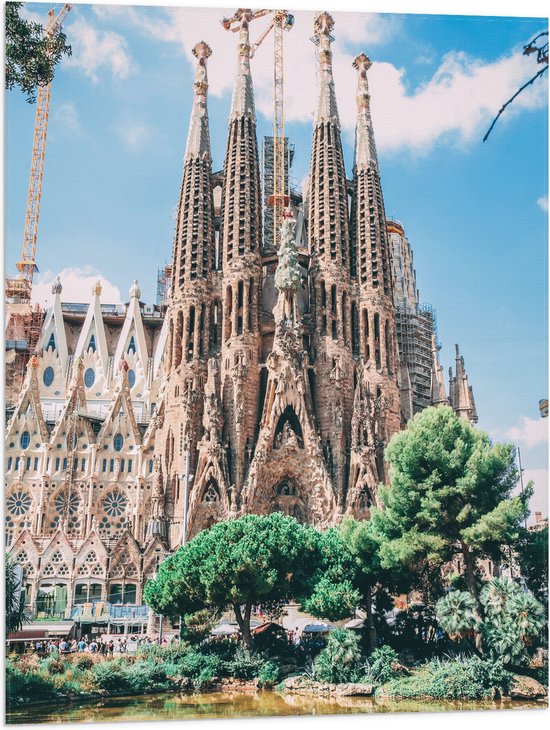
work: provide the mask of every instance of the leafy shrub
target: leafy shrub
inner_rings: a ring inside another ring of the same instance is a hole
[[[456,590],[449,593],[438,601],[436,605],[436,613],[437,619],[442,629],[451,636],[462,636],[474,629],[475,623],[474,612],[475,604],[474,600],[468,592]]]
[[[127,666],[123,665],[119,660],[108,660],[101,663],[95,664],[92,670],[93,678],[98,689],[103,690],[119,692],[131,692],[132,688],[131,682]]]
[[[67,665],[65,661],[54,655],[45,659],[40,662],[40,668],[47,672],[49,675],[62,674],[66,671]]]
[[[512,675],[504,669],[502,663],[481,659],[475,656],[457,658],[451,661],[435,659],[424,665],[412,675],[401,678],[395,678],[383,686],[382,694],[407,698],[415,698],[428,696],[438,699],[483,699],[491,697],[496,692],[506,692]]]
[[[19,705],[23,704],[31,699],[36,700],[46,700],[54,698],[57,693],[52,678],[36,672],[22,671],[16,667],[8,663],[6,666],[6,705],[8,709],[13,706]]]
[[[264,657],[256,651],[249,651],[244,644],[240,644],[237,648],[233,657],[230,661],[225,662],[226,671],[229,676],[241,679],[251,679],[257,677],[265,661]]]
[[[196,651],[192,651],[182,657],[178,664],[179,676],[189,677],[192,681],[195,688],[199,689],[210,684],[215,677],[222,675],[224,665],[221,659],[214,655],[205,655]]]
[[[373,682],[380,684],[384,684],[394,677],[396,673],[392,667],[393,663],[397,662],[398,658],[397,654],[393,648],[388,645],[384,645],[373,650],[369,658],[370,676]]]
[[[259,686],[263,688],[272,688],[280,681],[281,673],[278,664],[272,661],[266,661],[258,672]]]
[[[166,670],[164,664],[139,661],[128,667],[127,672],[128,682],[132,692],[139,694],[147,691],[160,690],[165,689],[168,684]]]
[[[335,629],[328,636],[327,645],[319,654],[314,662],[315,674],[316,679],[326,682],[337,683],[356,681],[360,678],[361,673],[362,657],[359,639],[355,634],[345,629]]]
[[[78,668],[84,670],[91,669],[97,661],[94,655],[88,654],[76,654],[73,661],[73,665]]]

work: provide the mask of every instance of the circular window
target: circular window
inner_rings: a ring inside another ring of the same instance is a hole
[[[75,494],[70,495],[65,492],[60,492],[54,500],[54,505],[57,512],[60,514],[67,512],[70,516],[77,512],[79,504],[79,497]]]
[[[85,386],[90,389],[93,385],[95,381],[95,372],[92,368],[88,368],[85,372],[84,376],[84,380]]]
[[[20,445],[22,449],[26,449],[29,446],[30,442],[30,435],[28,431],[26,431],[22,433],[20,440]]]
[[[49,366],[44,370],[43,375],[43,382],[46,387],[47,387],[51,386],[54,380],[55,373],[53,367]]]
[[[124,441],[122,434],[119,433],[115,435],[114,440],[114,447],[115,451],[119,452],[122,450]]]
[[[131,369],[128,372],[128,380],[130,388],[133,388],[135,383],[136,376],[135,375],[135,371]]]
[[[28,512],[31,505],[31,500],[28,494],[24,492],[19,491],[13,493],[8,497],[7,504],[8,511],[12,514],[17,516]]]
[[[105,512],[109,517],[116,517],[121,515],[124,513],[127,503],[127,498],[121,491],[114,491],[107,495],[104,500],[103,504]]]

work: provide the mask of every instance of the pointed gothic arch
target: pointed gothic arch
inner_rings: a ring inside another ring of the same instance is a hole
[[[303,430],[299,419],[293,407],[288,405],[280,416],[278,420],[273,439],[273,449],[280,448],[285,438],[289,436],[293,440],[295,439],[298,447],[303,448]]]

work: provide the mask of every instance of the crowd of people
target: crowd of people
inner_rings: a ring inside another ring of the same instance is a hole
[[[84,635],[80,640],[74,639],[40,639],[27,643],[26,649],[41,654],[58,654],[62,655],[74,653],[88,653],[109,656],[117,654],[126,654],[128,650],[128,644],[134,641],[136,646],[159,644],[165,647],[168,643],[166,639],[153,639],[147,636],[123,635],[119,637],[105,636],[94,637],[89,635]]]

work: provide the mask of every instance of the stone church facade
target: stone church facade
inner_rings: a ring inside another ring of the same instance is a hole
[[[397,346],[391,256],[370,107],[367,55],[361,54],[353,61],[357,74],[357,113],[355,155],[351,181],[346,177],[332,65],[331,34],[333,19],[326,13],[317,14],[314,28],[320,84],[313,129],[309,190],[303,201],[295,197],[283,223],[278,253],[262,237],[262,193],[248,32],[249,11],[242,12],[224,170],[213,174],[207,106],[209,48],[203,41],[195,46],[196,66],[193,101],[174,236],[171,286],[167,310],[142,304],[136,281],[124,308],[101,305],[99,284],[85,313],[61,303],[62,283],[54,285],[54,303],[43,324],[40,355],[31,358],[25,383],[7,426],[6,545],[24,570],[29,603],[40,608],[41,597],[54,595],[67,607],[95,599],[139,604],[143,586],[166,554],[214,523],[248,513],[264,514],[278,510],[324,529],[350,514],[364,519],[378,499],[377,484],[388,480],[383,448],[404,423],[400,405],[400,358]],[[452,382],[451,405],[466,418],[475,407],[462,360],[457,353],[457,373]],[[434,349],[432,403],[448,402]]]

